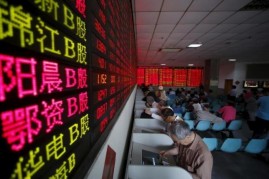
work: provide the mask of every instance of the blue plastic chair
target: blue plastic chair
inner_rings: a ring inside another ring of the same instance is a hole
[[[241,148],[242,144],[242,139],[236,138],[227,138],[221,146],[220,150],[225,152],[232,153],[236,152]]]
[[[183,117],[184,120],[191,120],[191,112],[186,112]]]
[[[185,122],[189,125],[190,129],[193,129],[194,127],[194,121],[192,120],[184,120],[184,122]]]
[[[235,120],[231,121],[231,122],[227,128],[228,130],[233,131],[241,129],[243,122],[242,120]]]
[[[211,122],[207,120],[200,120],[196,126],[195,129],[199,131],[205,131],[211,128],[210,127]]]
[[[249,153],[256,154],[261,153],[267,146],[267,140],[265,139],[251,139],[248,143],[246,147],[245,146],[244,151]]]
[[[203,138],[204,143],[206,144],[209,150],[209,151],[213,151],[213,150],[217,149],[218,143],[218,142],[217,138]]]
[[[222,120],[224,121],[214,123],[212,127],[212,130],[215,131],[221,131],[225,129],[226,127],[226,121]]]

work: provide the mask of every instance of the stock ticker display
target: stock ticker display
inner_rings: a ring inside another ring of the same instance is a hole
[[[133,25],[130,0],[117,0],[113,1],[105,0],[93,0],[89,1],[83,0],[26,0],[22,1],[10,0],[0,0],[0,128],[1,135],[0,148],[1,178],[72,178],[78,170],[85,173],[88,168],[81,166],[85,159],[95,160],[93,157],[88,158],[92,148],[96,146],[97,141],[104,135],[109,133],[107,126],[113,121],[117,120],[117,115],[128,97],[136,82],[136,64]]]
[[[140,67],[138,68],[137,69],[137,84],[140,85],[144,83],[145,85],[149,85],[151,84],[155,86],[162,85],[172,87],[170,86],[179,87],[197,87],[202,83],[203,75],[203,68],[199,67],[193,68],[188,67],[186,68],[177,68],[167,67],[163,68],[153,67]]]

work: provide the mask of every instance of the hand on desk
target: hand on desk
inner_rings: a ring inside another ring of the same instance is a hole
[[[166,156],[166,151],[160,151],[160,153],[159,154],[161,158],[162,156],[162,158]]]

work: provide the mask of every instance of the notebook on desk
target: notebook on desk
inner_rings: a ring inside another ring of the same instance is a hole
[[[169,163],[162,158],[160,157],[159,153],[157,153],[145,150],[142,150],[142,164],[145,165],[169,165]]]

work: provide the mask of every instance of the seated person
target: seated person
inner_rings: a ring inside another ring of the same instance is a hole
[[[156,101],[155,103],[154,97],[150,96],[148,96],[147,95],[146,100],[145,106],[148,108],[157,108],[158,107],[158,103]]]
[[[184,120],[178,116],[174,115],[174,113],[172,109],[170,108],[165,108],[161,109],[160,113],[158,114],[157,114],[153,112],[150,111],[153,109],[147,108],[146,110],[145,108],[145,113],[149,115],[150,117],[155,119],[162,120],[169,123],[173,121],[180,120]]]
[[[181,103],[180,99],[176,98],[175,101],[175,105],[176,106],[172,107],[174,112],[178,114],[182,114],[184,112],[182,107],[181,104]]]
[[[161,110],[161,114],[162,118],[165,122],[170,123],[175,121],[184,120],[180,117],[175,115],[172,109],[170,108],[165,108]]]
[[[236,119],[236,109],[234,107],[234,102],[232,101],[228,101],[228,103],[217,111],[220,115],[221,114],[222,119],[224,119],[226,121],[227,125],[231,122],[231,121]]]
[[[168,155],[173,155],[177,156],[177,165],[185,169],[192,175],[193,179],[211,179],[212,170],[213,166],[213,158],[211,153],[199,135],[190,130],[188,124],[183,121],[177,121],[179,122],[174,122],[169,126],[168,131],[169,135],[176,144],[175,147],[169,150],[160,152],[160,157],[164,157]]]
[[[158,107],[156,108],[147,108],[145,109],[145,113],[149,115],[153,118],[156,119],[163,120],[162,116],[161,118],[161,113],[162,109],[168,108],[172,110],[173,111],[171,107],[168,105],[166,101],[162,100],[158,103]]]
[[[197,123],[201,120],[207,120],[211,122],[211,123],[215,123],[223,121],[223,119],[217,116],[216,115],[209,112],[209,105],[204,105],[204,110],[200,111],[202,110],[197,111],[196,114],[196,118],[195,122]]]

